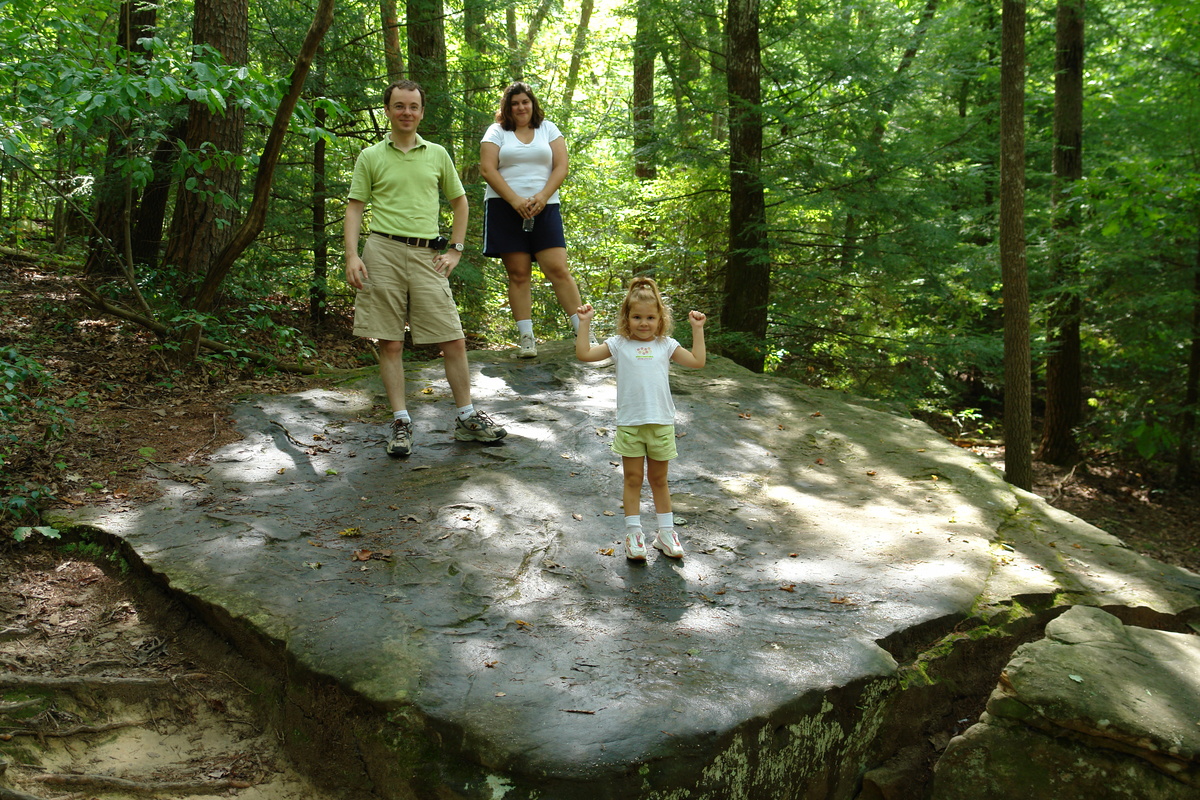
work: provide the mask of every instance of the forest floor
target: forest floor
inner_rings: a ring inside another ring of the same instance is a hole
[[[337,789],[315,789],[288,760],[245,686],[270,682],[184,607],[123,565],[119,553],[96,541],[31,539],[18,545],[9,538],[10,525],[0,535],[0,797],[133,797],[152,785],[181,797],[237,796],[243,800],[335,799]],[[57,507],[92,505],[133,508],[153,498],[159,489],[146,473],[147,462],[170,465],[200,462],[219,448],[239,438],[227,408],[238,395],[289,392],[322,384],[321,379],[280,373],[266,375],[231,364],[206,363],[183,372],[172,370],[153,348],[156,338],[131,324],[98,315],[83,306],[69,279],[52,266],[11,256],[0,256],[0,348],[15,347],[47,368],[56,383],[41,388],[42,398],[58,403],[86,392],[87,404],[73,410],[74,431],[46,448],[33,448],[3,468],[54,487]],[[1111,532],[1141,553],[1200,573],[1200,502],[1169,487],[1165,474],[1114,456],[1093,456],[1071,470],[1035,463],[1036,492],[1054,505]],[[350,335],[347,321],[336,317],[318,333],[309,331],[304,308],[275,322],[301,329],[315,341],[315,361],[344,369],[375,363],[369,347]],[[963,439],[963,431],[942,432],[993,461],[1004,459],[1002,447]]]

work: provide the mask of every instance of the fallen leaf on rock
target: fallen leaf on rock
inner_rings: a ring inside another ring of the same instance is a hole
[[[314,434],[312,438],[316,441],[321,441],[325,439],[325,435],[317,433],[319,434]]]
[[[602,555],[609,556],[614,555],[614,548],[607,548],[605,549],[601,549],[597,552]]]
[[[818,465],[822,465],[822,467],[825,463],[823,458],[817,458],[814,463]]]
[[[484,662],[484,666],[487,668],[493,668],[500,662],[496,661],[491,661],[489,662]]]
[[[616,515],[610,510],[606,510],[601,513],[606,516],[612,516]]]
[[[377,551],[373,551],[368,549],[354,551],[353,556],[353,560],[357,561],[380,560],[390,560],[394,550],[388,549]]]
[[[798,553],[791,553],[790,552],[789,557],[793,558],[797,558],[798,557]]]
[[[601,427],[595,429],[596,435],[600,436],[607,435],[609,431],[607,428]]]
[[[304,562],[304,566],[305,566],[311,569],[318,569],[322,566],[320,562]]]
[[[793,593],[795,592],[795,584],[788,584],[780,587],[782,591]]]
[[[873,470],[871,470],[866,473],[869,476],[874,476],[878,473],[877,472]]]
[[[821,417],[823,416],[822,412],[818,411],[817,411],[810,415],[812,417]]]
[[[424,387],[426,388],[422,389],[422,393],[428,395],[433,393],[434,389],[431,387]]]
[[[356,537],[361,535],[361,530],[356,527],[352,527],[341,530],[338,533],[339,536],[348,537]]]
[[[277,470],[277,474],[281,474],[279,475],[285,474],[286,470],[287,469],[282,467]]]
[[[527,622],[523,620],[518,619],[513,622],[519,626],[527,628],[533,628],[532,624]]]
[[[1078,683],[1082,683],[1085,681],[1080,675],[1070,674],[1068,677],[1072,680]]]
[[[498,698],[507,696],[506,695],[506,693],[502,692],[496,692],[494,696]]]
[[[738,417],[742,419],[748,420],[752,418],[751,412],[739,412]]]
[[[853,601],[848,597],[834,597],[830,599],[831,604],[832,603],[838,604],[853,605]]]
[[[315,547],[324,547],[324,544],[320,542],[313,540],[308,540],[308,544]]]
[[[572,518],[578,521],[582,521],[582,515],[578,513],[572,513]]]
[[[560,457],[564,459],[569,459],[571,458],[570,454],[566,453],[562,453],[561,455],[560,453]]]
[[[337,475],[338,471],[337,470],[332,468],[329,468],[325,470],[325,474],[331,476]]]

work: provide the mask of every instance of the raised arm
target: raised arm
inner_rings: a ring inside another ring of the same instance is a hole
[[[595,314],[595,310],[591,304],[586,304],[576,309],[579,320],[579,326],[576,336],[576,354],[578,359],[584,362],[597,362],[611,357],[610,349],[607,343],[602,343],[592,348],[590,342],[590,330],[591,322]]]
[[[692,328],[693,344],[690,352],[682,347],[678,347],[671,356],[671,360],[683,366],[696,369],[704,367],[706,360],[706,350],[703,327],[706,321],[706,315],[694,310],[689,312],[688,318]]]

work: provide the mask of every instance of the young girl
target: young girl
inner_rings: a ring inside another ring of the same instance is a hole
[[[628,560],[645,561],[647,550],[640,519],[640,501],[644,472],[648,477],[657,514],[658,530],[653,546],[674,559],[685,554],[674,529],[672,508],[667,479],[669,461],[677,456],[674,427],[675,410],[668,382],[669,361],[691,368],[702,368],[707,360],[703,330],[707,315],[693,310],[688,315],[694,340],[690,352],[671,337],[672,319],[655,282],[647,277],[634,278],[621,306],[616,335],[597,345],[590,344],[590,325],[596,311],[588,303],[577,310],[580,323],[576,340],[576,355],[583,362],[596,362],[612,357],[617,369],[617,429],[611,449],[623,458],[625,531],[625,550]]]

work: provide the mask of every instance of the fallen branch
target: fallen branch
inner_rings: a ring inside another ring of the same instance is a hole
[[[45,799],[9,788],[0,786],[0,800],[45,800]]]
[[[13,729],[0,733],[0,739],[7,741],[16,736],[34,736],[40,738],[67,738],[73,736],[100,733],[127,727],[140,727],[150,723],[146,720],[137,721],[115,722],[98,725],[80,725],[65,729],[48,730],[24,728]]]
[[[178,679],[198,679],[210,677],[203,673],[193,673],[179,676],[175,678],[138,677],[82,676],[77,675],[58,677],[34,676],[0,673],[0,689],[14,689],[85,690],[90,691],[114,688],[164,689],[175,688],[174,681]]]
[[[240,348],[221,342],[201,337],[198,342],[200,346],[217,353],[233,354],[244,357],[260,365],[269,367],[279,371],[309,375],[314,375],[321,372],[342,373],[352,371],[338,368],[327,367],[323,370],[308,364],[285,362],[255,351]],[[76,281],[75,285],[91,306],[102,312],[134,323],[161,336],[168,337],[172,336],[172,329],[162,323],[124,307],[110,302],[81,281]]]
[[[180,781],[137,781],[100,775],[82,774],[50,774],[46,775],[33,776],[33,780],[52,786],[84,787],[96,791],[121,791],[151,794],[172,793],[181,794],[207,794],[226,789],[240,789],[249,788],[254,785],[249,782],[235,779]]]

